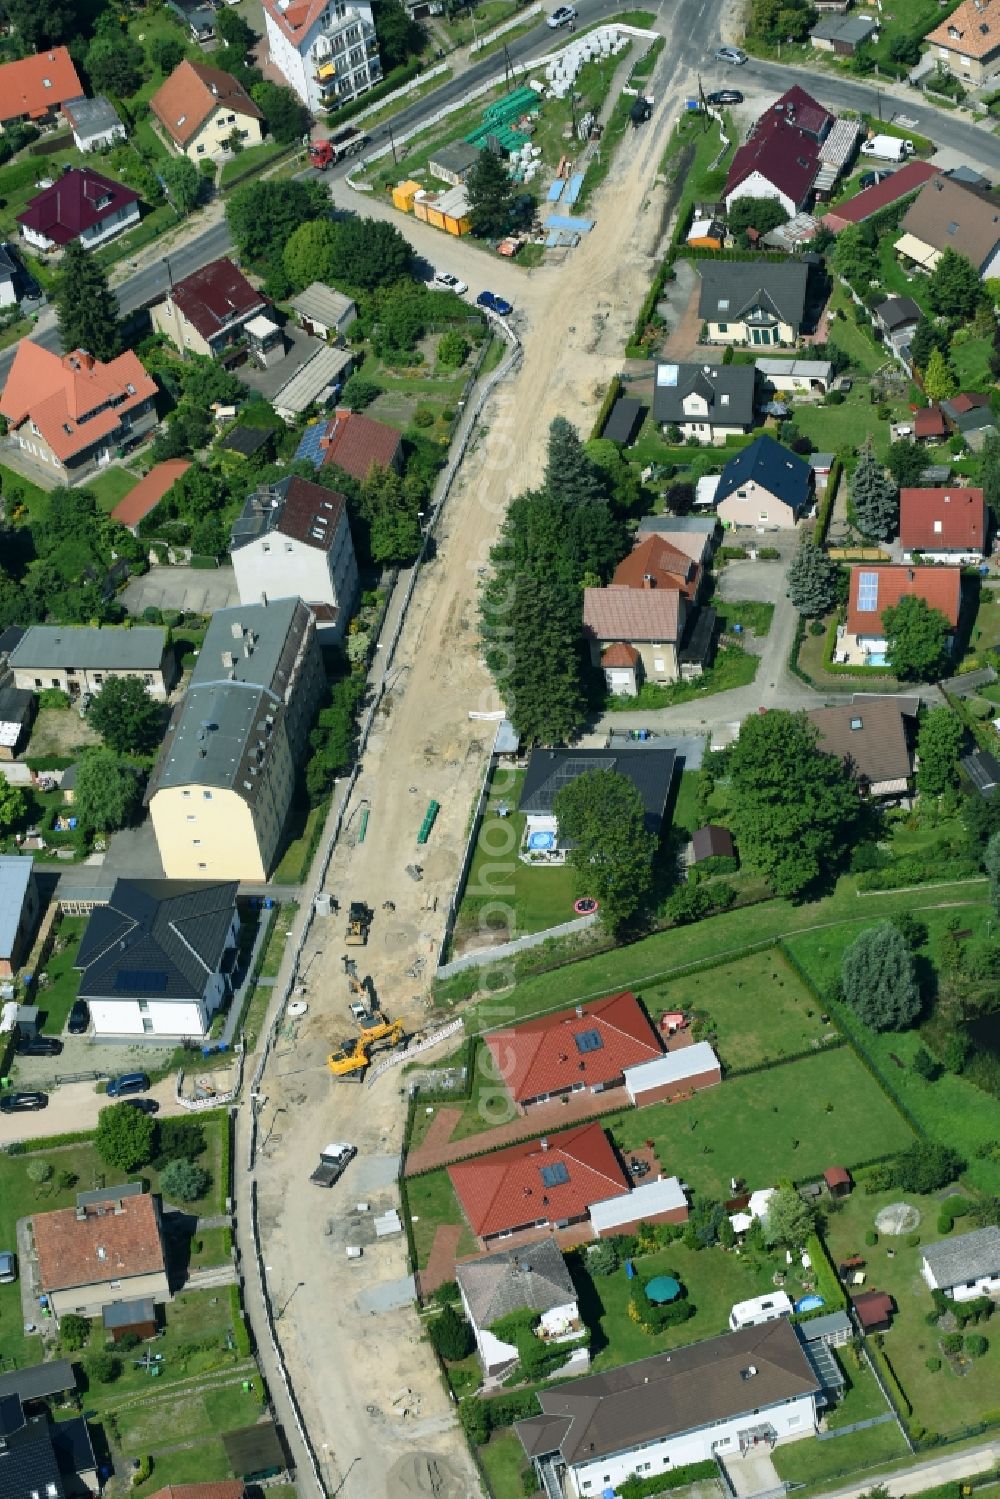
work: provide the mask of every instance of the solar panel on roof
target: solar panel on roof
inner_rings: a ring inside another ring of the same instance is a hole
[[[115,989],[130,992],[164,992],[168,985],[168,975],[162,971],[150,971],[121,969],[115,975]]]
[[[295,460],[304,459],[312,463],[315,469],[319,469],[322,463],[323,455],[321,444],[326,423],[322,421],[308,425],[303,434],[295,454]]]
[[[861,572],[859,576],[858,598],[857,607],[859,612],[877,612],[878,580],[878,574],[874,572]]]
[[[543,1185],[547,1187],[552,1187],[567,1183],[569,1179],[569,1174],[566,1165],[560,1161],[540,1168],[540,1174]]]
[[[582,1053],[594,1052],[603,1048],[603,1040],[598,1031],[592,1029],[575,1033],[574,1040],[578,1051]]]

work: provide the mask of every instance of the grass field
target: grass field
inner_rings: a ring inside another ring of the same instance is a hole
[[[777,1447],[771,1457],[780,1477],[788,1482],[810,1486],[889,1460],[908,1456],[908,1449],[897,1424],[893,1421],[824,1442],[805,1440]]]
[[[844,403],[838,406],[804,403],[796,405],[794,412],[795,427],[804,435],[812,439],[818,450],[835,452],[841,448],[853,449],[856,444],[857,433],[862,430],[871,434],[876,451],[883,454],[889,447],[889,421],[877,419],[876,408],[869,403],[867,386],[850,392]],[[888,402],[894,415],[901,417],[909,413],[905,401]],[[842,328],[844,324],[835,324],[836,329]]]
[[[95,495],[101,510],[109,513],[138,483],[138,477],[126,468],[118,466],[113,466],[105,469],[88,482],[86,487]]]
[[[949,1433],[986,1418],[996,1410],[996,1394],[1000,1386],[1000,1343],[990,1322],[983,1329],[989,1341],[988,1353],[980,1359],[967,1359],[958,1371],[945,1358],[939,1371],[927,1370],[927,1358],[941,1355],[939,1344],[941,1330],[926,1326],[925,1315],[932,1310],[931,1298],[920,1274],[921,1247],[909,1244],[905,1238],[882,1236],[876,1246],[865,1245],[865,1232],[873,1228],[877,1212],[889,1203],[902,1200],[898,1192],[869,1195],[856,1190],[829,1219],[824,1236],[834,1260],[856,1253],[864,1256],[868,1278],[866,1285],[891,1293],[897,1308],[891,1329],[883,1335],[885,1352],[913,1409],[913,1419],[934,1432]],[[905,1194],[902,1198],[920,1211],[919,1239],[923,1245],[940,1239],[936,1226],[940,1200]],[[959,1219],[953,1232],[954,1237],[968,1230],[968,1220]]]
[[[771,951],[742,958],[726,965],[642,990],[642,998],[654,1020],[659,1011],[673,1009],[699,1012],[702,1031],[712,1031],[714,1043],[726,1069],[743,1069],[820,1046],[839,1035],[831,1027],[822,1025],[816,1001],[778,952]]]
[[[488,1444],[478,1449],[478,1457],[487,1475],[494,1499],[520,1499],[524,1492],[521,1483],[521,1472],[528,1466],[523,1447],[511,1428],[493,1435]]]
[[[754,1187],[781,1179],[808,1180],[833,1163],[849,1166],[906,1148],[914,1139],[909,1127],[850,1049],[842,1048],[759,1073],[733,1078],[682,1103],[629,1110],[602,1121],[624,1156],[651,1138],[664,1170],[691,1184],[695,1191],[720,1199],[729,1195],[731,1177],[742,1177]]]
[[[219,1437],[214,1436],[198,1442],[194,1442],[178,1451],[154,1455],[152,1475],[147,1482],[129,1490],[133,1495],[148,1496],[158,1492],[166,1486],[209,1482],[230,1477],[231,1471],[225,1450]]]
[[[265,948],[259,976],[265,978],[275,978],[279,971],[285,948],[298,911],[298,904],[294,901],[283,901],[280,906]]]
[[[89,919],[85,917],[64,917],[59,926],[55,942],[60,951],[53,950],[43,969],[48,977],[48,984],[39,984],[37,1001],[43,1014],[42,1029],[46,1035],[59,1036],[62,1032],[79,989],[81,975],[73,967],[80,939]]]
[[[885,361],[885,355],[867,333],[857,325],[853,317],[854,305],[844,288],[836,281],[830,300],[829,308],[845,311],[846,317],[830,323],[830,340],[848,356],[853,369],[866,373],[874,373]]]
[[[425,1269],[438,1225],[446,1224],[462,1224],[462,1233],[456,1252],[458,1257],[475,1253],[478,1246],[475,1237],[467,1226],[446,1170],[441,1169],[424,1175],[408,1179],[406,1189],[417,1255],[417,1268]]]
[[[261,1408],[261,1387],[259,1379],[250,1380],[250,1390],[243,1389],[243,1380],[241,1376],[232,1382],[197,1392],[178,1393],[172,1397],[158,1386],[156,1401],[128,1406],[117,1401],[112,1417],[119,1444],[126,1456],[137,1456],[161,1446],[172,1445],[194,1438],[207,1438],[220,1432],[251,1424],[258,1418]]]

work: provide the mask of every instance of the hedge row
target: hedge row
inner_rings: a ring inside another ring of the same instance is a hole
[[[230,1286],[230,1307],[234,1338],[235,1350],[240,1357],[248,1359],[251,1355],[251,1341],[244,1317],[239,1286],[234,1284]]]
[[[811,1260],[816,1282],[816,1292],[824,1298],[824,1307],[818,1310],[824,1312],[847,1308],[848,1298],[824,1243],[815,1231],[808,1236],[806,1250]]]
[[[896,1408],[899,1415],[905,1419],[912,1415],[912,1406],[901,1385],[890,1362],[883,1349],[876,1343],[869,1341],[868,1346],[869,1352],[887,1388],[891,1402]]]
[[[393,70],[378,84],[366,92],[345,104],[327,116],[326,124],[331,128],[336,128],[413,80],[424,70],[424,64],[416,59]]]
[[[826,1043],[820,1048],[810,1046],[780,1057],[739,1068],[726,1068],[725,1075],[727,1079],[746,1076],[772,1070],[781,1066],[792,1064],[819,1054],[841,1049],[848,1044],[842,1035],[835,1040]]]
[[[602,435],[605,427],[615,403],[622,392],[622,381],[619,375],[615,374],[611,380],[591,432],[591,439],[599,439]]]
[[[831,467],[822,503],[819,508],[813,534],[813,542],[818,546],[822,545],[825,541],[832,513],[836,493],[841,475],[842,465],[840,458],[835,457]]]
[[[617,1491],[623,1499],[651,1499],[655,1496],[702,1481],[718,1480],[719,1469],[713,1459],[681,1466],[673,1470],[645,1479],[635,1475],[617,1485]]]

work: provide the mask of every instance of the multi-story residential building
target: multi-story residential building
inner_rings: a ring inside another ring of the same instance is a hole
[[[228,347],[242,339],[247,322],[271,309],[269,300],[253,286],[228,257],[223,256],[198,269],[182,280],[171,285],[164,300],[151,309],[153,328],[165,335],[183,352],[188,349],[207,357],[217,358]]]
[[[104,465],[156,426],[156,383],[146,372],[136,355],[129,351],[104,364],[82,349],[61,356],[26,339],[20,342],[0,399],[0,413],[6,418],[14,441],[34,459],[54,469],[61,482],[71,482]]]
[[[271,60],[305,104],[313,111],[328,110],[366,91],[381,79],[382,71],[370,0],[357,0],[349,5],[343,0],[264,0],[263,9]]]
[[[241,603],[256,603],[268,598],[302,597],[315,612],[319,629],[339,640],[358,590],[358,571],[344,496],[294,476],[254,490],[233,526],[230,547]]]
[[[294,792],[296,771],[303,758],[312,721],[325,682],[313,611],[299,598],[220,609],[213,616],[185,695],[175,708],[146,794],[164,873],[169,879],[265,880],[272,868]]]

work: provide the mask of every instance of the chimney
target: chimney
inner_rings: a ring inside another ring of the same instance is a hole
[[[268,598],[266,592],[262,591],[260,601],[262,607],[266,608],[268,604]]]
[[[578,1018],[582,1018],[584,1013],[583,1008],[581,1004],[576,1004],[576,1014]]]
[[[239,621],[234,621],[231,625],[231,634],[233,639],[241,640],[243,636],[243,628]]]
[[[655,588],[656,584],[653,575],[649,573],[645,573],[643,576],[643,588],[647,590],[651,590]]]
[[[539,1148],[543,1151],[547,1151],[549,1147],[549,1143],[547,1137],[541,1137],[539,1140]]]

